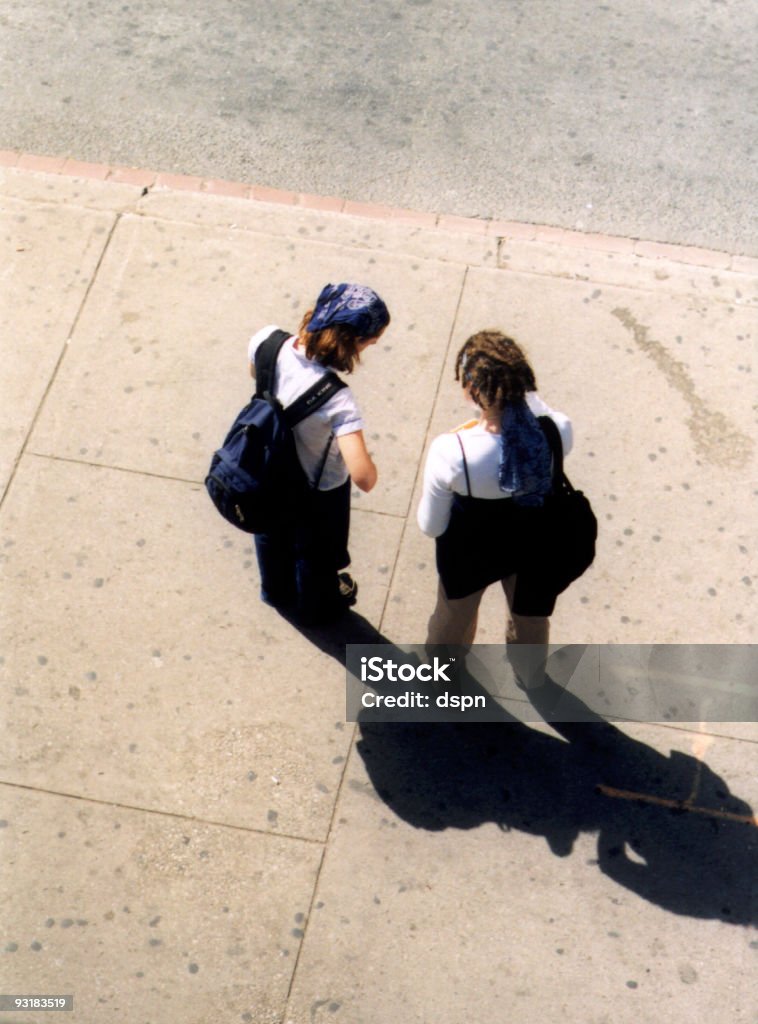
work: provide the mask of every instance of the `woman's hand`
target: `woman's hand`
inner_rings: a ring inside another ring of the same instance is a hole
[[[336,437],[338,446],[353,483],[362,491],[369,492],[376,484],[378,477],[377,469],[366,447],[363,431],[358,431]]]

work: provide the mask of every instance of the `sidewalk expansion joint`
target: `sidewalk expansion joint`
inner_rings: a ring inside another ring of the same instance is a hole
[[[326,841],[282,832],[273,832],[258,828],[210,819],[184,813],[135,805],[40,787],[0,779],[0,786],[42,795],[77,801],[114,809],[183,821],[192,824],[224,829],[271,838],[295,841],[324,848]]]
[[[287,994],[285,1000],[285,1010],[284,1017],[287,1016],[300,961],[304,948],[312,913],[315,907],[319,885],[326,858],[328,847],[328,843],[334,827],[343,788],[345,784],[350,756],[354,749],[358,727],[357,721],[353,726],[347,753],[342,765],[341,775],[335,793],[329,822],[326,833],[326,839],[322,847],[322,852],[314,878],[308,910],[303,927],[303,935],[300,941],[291,973]]]
[[[110,463],[99,462],[51,453],[29,450],[23,454],[31,457],[70,464],[146,477],[188,485],[201,491],[205,483],[203,478],[189,478],[137,468],[117,465]],[[352,512],[384,517],[395,520],[406,520],[408,513],[393,512],[387,510],[363,508],[358,504],[352,504]],[[208,452],[209,461],[213,452]]]
[[[729,735],[729,734],[704,728],[705,725],[709,725],[711,723],[700,723],[699,734],[705,736],[715,739],[721,739],[729,741],[737,740],[739,743],[758,744],[758,738]],[[692,725],[667,721],[665,722],[646,722],[641,724],[652,725],[660,728],[672,730],[679,732],[692,733],[693,729]],[[636,720],[627,719],[628,722],[636,722]]]
[[[121,217],[121,213],[116,211],[111,227],[108,232],[81,300],[72,321],[66,337],[44,390],[32,417],[22,445],[17,454],[0,499],[1,509],[11,488],[21,462],[28,449],[29,443],[57,377],[62,364],[100,271],[105,257]]]
[[[199,489],[203,487],[203,480],[186,478],[142,469],[92,461],[65,456],[31,450],[24,454],[37,458],[106,470],[180,483],[192,486]]]
[[[394,584],[394,580],[407,528],[411,518],[411,511],[413,496],[416,492],[420,478],[423,473],[423,453],[429,443],[431,426],[438,403],[441,386],[448,363],[448,359],[455,332],[468,278],[469,268],[464,266],[459,293],[452,319],[444,356],[440,362],[440,367],[435,388],[435,399],[429,408],[420,455],[416,465],[416,470],[411,487],[409,500],[396,551],[379,620],[379,629],[382,629],[389,599]]]

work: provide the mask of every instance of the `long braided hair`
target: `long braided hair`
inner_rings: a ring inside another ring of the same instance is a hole
[[[526,393],[537,389],[535,375],[523,351],[513,339],[498,331],[492,330],[483,330],[469,337],[458,353],[455,365],[455,379],[469,386],[472,399],[480,406],[502,406],[523,401]]]
[[[469,337],[460,350],[455,362],[455,378],[469,388],[469,395],[480,408],[496,407],[501,413],[499,484],[501,490],[511,495],[520,505],[541,505],[551,486],[551,459],[549,445],[540,426],[526,401],[527,392],[536,391],[536,378],[524,352],[513,339],[496,330],[484,330]]]

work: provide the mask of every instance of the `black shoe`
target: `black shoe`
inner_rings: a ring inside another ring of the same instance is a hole
[[[347,607],[351,607],[356,603],[358,590],[358,584],[347,572],[338,573],[338,579],[340,599]]]

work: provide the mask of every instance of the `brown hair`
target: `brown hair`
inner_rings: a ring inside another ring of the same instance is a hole
[[[480,406],[501,406],[523,400],[527,392],[536,390],[536,381],[534,373],[523,351],[513,339],[496,330],[483,330],[469,337],[458,353],[455,365],[455,379],[469,386],[472,399]]]
[[[324,366],[348,373],[352,372],[356,363],[360,363],[360,353],[358,343],[367,339],[359,335],[354,327],[348,324],[336,324],[314,332],[308,331],[307,326],[313,316],[313,310],[309,310],[303,318],[298,333],[299,343],[303,346],[307,358],[315,361]]]

